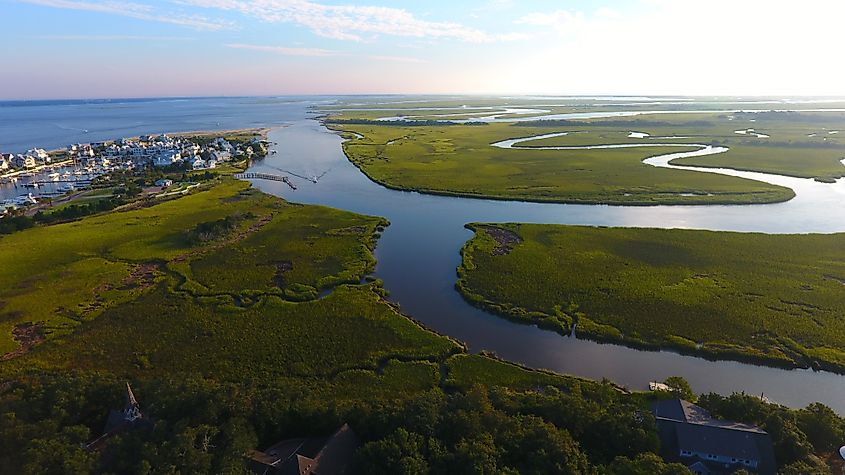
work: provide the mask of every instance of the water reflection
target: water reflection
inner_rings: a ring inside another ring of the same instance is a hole
[[[445,197],[386,189],[370,181],[346,159],[341,149],[341,138],[311,120],[303,120],[269,134],[279,153],[252,167],[256,171],[291,170],[308,177],[328,172],[316,183],[298,179],[296,192],[277,182],[255,181],[255,187],[297,202],[327,205],[360,213],[387,217],[392,223],[380,239],[376,252],[378,263],[376,272],[402,310],[437,331],[467,342],[473,351],[490,350],[507,359],[537,367],[599,379],[606,377],[633,388],[645,388],[648,381],[674,375],[687,376],[696,391],[765,393],[770,399],[797,407],[818,400],[845,414],[845,377],[825,372],[777,369],[724,361],[714,362],[669,352],[646,352],[619,346],[568,338],[530,326],[512,323],[466,304],[453,287],[460,258],[459,249],[472,234],[463,225],[475,221],[684,228],[780,233],[845,231],[845,206],[829,206],[841,192],[841,186],[832,187],[807,180],[786,178],[777,184],[796,185],[799,198],[785,203],[747,206],[670,206],[634,207],[513,202]]]

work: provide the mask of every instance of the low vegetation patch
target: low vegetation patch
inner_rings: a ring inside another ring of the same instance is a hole
[[[334,129],[363,136],[343,143],[344,150],[349,159],[371,179],[388,187],[439,194],[535,201],[644,205],[665,204],[762,203],[788,200],[794,195],[789,189],[749,180],[699,172],[658,168],[642,163],[645,158],[668,152],[666,147],[580,150],[522,150],[491,147],[492,143],[508,139],[550,133],[548,128],[519,127],[507,124],[488,124],[484,126],[454,125],[447,127],[404,125],[400,122],[389,125],[334,123],[327,124]],[[675,151],[694,150],[681,142]],[[598,137],[590,137],[591,144],[605,143]]]
[[[792,367],[813,367],[845,372],[845,326],[840,316],[845,304],[841,281],[830,276],[845,276],[845,263],[841,251],[845,243],[845,235],[775,235],[676,230],[605,228],[523,224],[501,225],[470,225],[477,233],[464,247],[457,287],[469,301],[516,320],[535,324],[567,334],[575,329],[578,336],[648,348],[669,348],[710,357],[738,359]],[[495,236],[505,233],[518,234],[520,242],[503,253]],[[503,231],[490,234],[493,227]]]

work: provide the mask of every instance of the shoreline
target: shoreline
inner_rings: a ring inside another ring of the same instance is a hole
[[[533,325],[556,333],[565,338],[574,338],[591,341],[602,344],[612,344],[641,351],[658,352],[668,352],[713,361],[730,361],[764,367],[791,370],[811,370],[815,372],[822,371],[838,375],[845,375],[845,365],[823,360],[798,353],[794,355],[794,359],[775,358],[753,352],[748,349],[736,349],[732,350],[711,346],[674,344],[670,341],[649,341],[624,336],[616,327],[585,318],[588,330],[579,326],[579,317],[567,315],[569,322],[562,322],[558,316],[540,311],[533,311],[519,307],[508,307],[506,302],[501,303],[493,301],[470,288],[466,282],[465,275],[475,267],[469,254],[472,241],[479,232],[488,223],[469,223],[464,227],[475,233],[460,249],[461,262],[456,269],[457,278],[454,287],[466,303],[498,317],[523,325]]]
[[[0,180],[11,178],[28,174],[29,173],[36,173],[45,170],[50,170],[63,167],[73,163],[75,161],[72,159],[67,159],[62,161],[48,164],[41,165],[31,168],[20,170],[15,170],[15,171],[0,175]]]
[[[204,130],[181,132],[165,132],[162,134],[177,137],[192,137],[206,135],[219,134],[226,135],[251,133],[266,140],[268,133],[273,129],[278,127],[257,127],[255,128],[215,130]],[[42,171],[66,166],[75,162],[73,158],[68,158],[61,161],[25,169],[11,171],[0,175],[0,180],[23,175],[29,173],[36,173]],[[122,137],[106,140],[103,142],[114,142],[118,140],[138,140],[141,136],[132,136],[128,137]],[[46,152],[49,154],[64,154],[66,149],[53,149]],[[282,125],[277,128],[285,127],[288,125]]]

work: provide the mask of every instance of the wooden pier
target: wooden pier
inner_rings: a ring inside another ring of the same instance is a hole
[[[284,183],[288,185],[291,189],[296,190],[296,187],[287,176],[277,175],[265,173],[247,172],[249,173],[241,173],[233,175],[237,179],[261,179],[275,181],[279,181]]]

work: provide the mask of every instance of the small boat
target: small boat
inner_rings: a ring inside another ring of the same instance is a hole
[[[48,178],[52,181],[58,181],[60,177],[60,174],[58,173],[52,173],[48,175]]]
[[[61,193],[66,193],[71,192],[76,190],[76,188],[73,184],[69,183],[60,187],[58,190]]]
[[[26,195],[22,195],[15,199],[14,203],[18,205],[24,206],[32,204],[36,204],[37,202],[36,198],[32,194],[31,192]]]
[[[29,183],[25,183],[22,185],[26,188],[38,188],[39,186],[38,182],[27,182]]]

